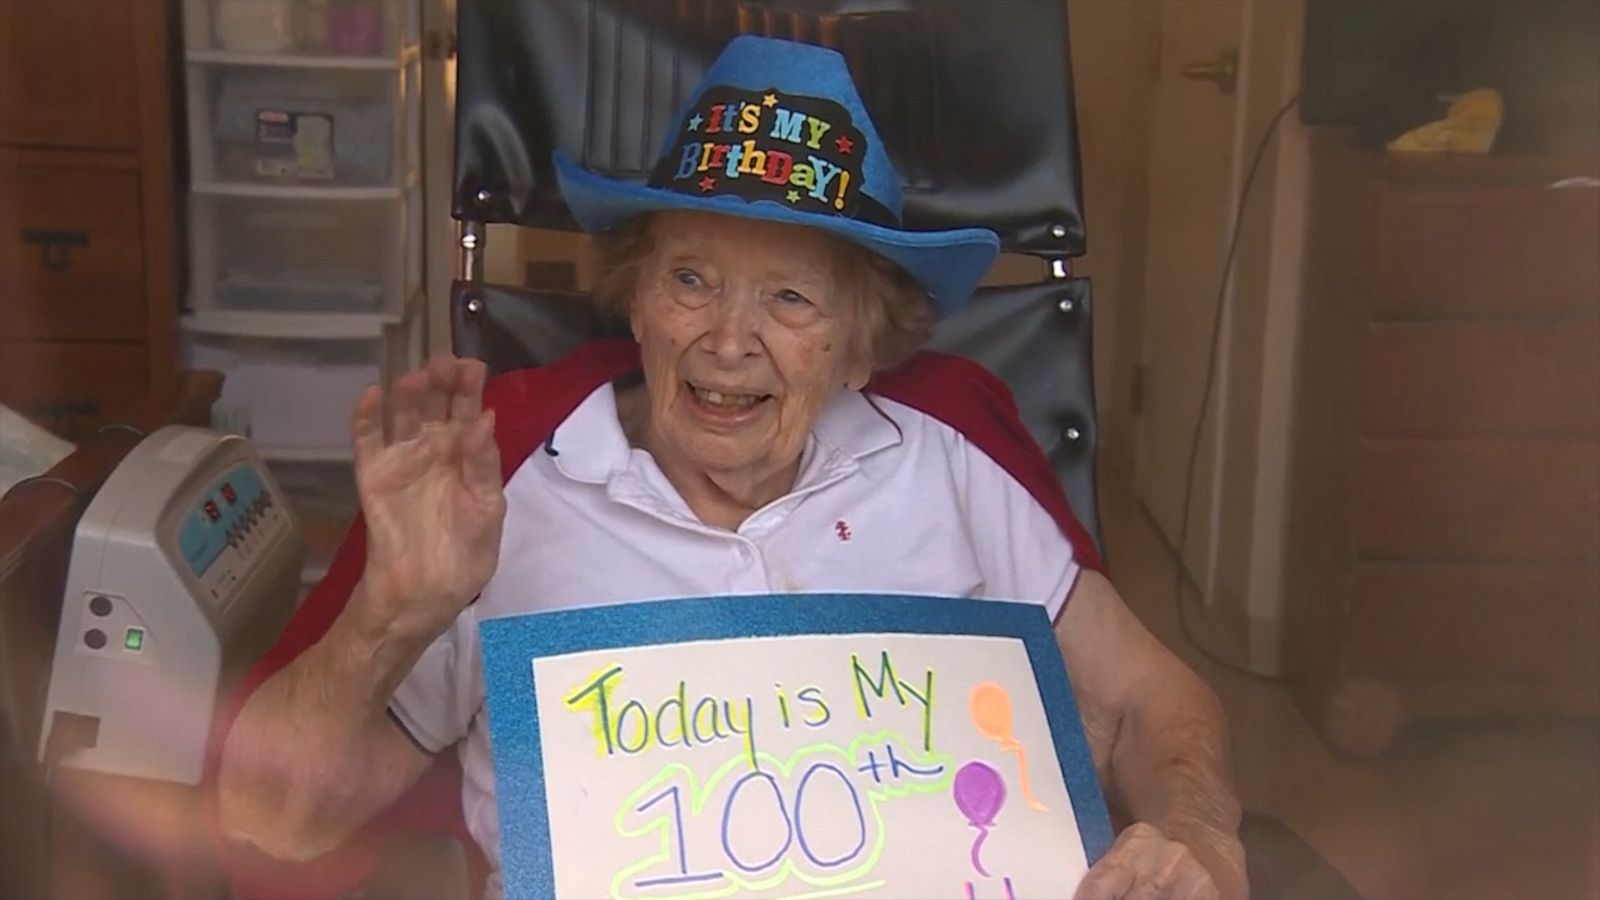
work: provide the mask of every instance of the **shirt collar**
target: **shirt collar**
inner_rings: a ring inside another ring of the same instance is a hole
[[[551,455],[559,472],[573,480],[597,484],[605,484],[613,473],[627,468],[632,451],[620,422],[613,384],[605,383],[588,396],[556,429],[541,451]]]
[[[540,452],[550,453],[558,470],[569,479],[596,484],[606,484],[614,474],[629,468],[632,450],[619,420],[614,386],[607,382],[594,391],[560,424]],[[857,391],[842,391],[829,402],[813,428],[814,447],[808,448],[809,464],[803,464],[800,482],[808,482],[812,470],[855,461],[902,442],[900,428],[867,396]]]
[[[862,393],[848,390],[838,393],[823,411],[813,429],[813,435],[825,457],[832,451],[852,460],[858,460],[884,449],[897,445],[903,440],[900,428],[877,405],[874,399]]]

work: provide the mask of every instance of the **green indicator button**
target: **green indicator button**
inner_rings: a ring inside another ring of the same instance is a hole
[[[144,643],[145,633],[142,628],[132,627],[127,629],[124,644],[126,649],[132,651],[141,651]]]

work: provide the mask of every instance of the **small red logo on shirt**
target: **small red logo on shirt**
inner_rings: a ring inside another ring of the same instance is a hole
[[[841,519],[835,523],[834,529],[840,542],[847,542],[851,540],[852,533],[848,524],[845,520]]]

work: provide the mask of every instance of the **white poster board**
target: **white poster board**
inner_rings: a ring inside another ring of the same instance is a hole
[[[509,896],[649,898],[854,896],[1008,898],[1070,896],[1089,865],[1110,843],[1110,828],[1049,623],[1040,607],[968,600],[803,595],[662,601],[513,617],[484,623],[484,647],[502,840],[502,869]]]

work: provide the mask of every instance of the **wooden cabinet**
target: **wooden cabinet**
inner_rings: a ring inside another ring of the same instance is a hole
[[[0,5],[0,132],[8,144],[137,152],[141,145],[139,66],[136,29],[149,28],[150,11],[138,7],[158,7],[154,0],[123,0],[119,2],[53,2],[49,0],[18,0]]]
[[[73,157],[37,156],[32,162],[8,160],[0,166],[0,195],[5,196],[19,225],[0,234],[0,283],[20,298],[45,298],[45,302],[7,303],[0,307],[0,337],[12,340],[143,340],[148,318],[144,279],[145,260],[140,195],[140,174],[136,169],[103,167],[97,159],[87,159],[75,166]]]
[[[77,440],[101,425],[125,420],[141,400],[171,391],[176,367],[177,253],[172,143],[170,33],[172,8],[161,0],[102,2],[8,0],[0,5],[0,401],[67,437]]]
[[[1529,714],[1600,715],[1600,256],[1600,189],[1551,186],[1572,175],[1600,175],[1600,158],[1383,160],[1357,152],[1336,135],[1316,142],[1293,450],[1285,655],[1302,709],[1338,748],[1358,755],[1380,751],[1402,723],[1412,718]]]

